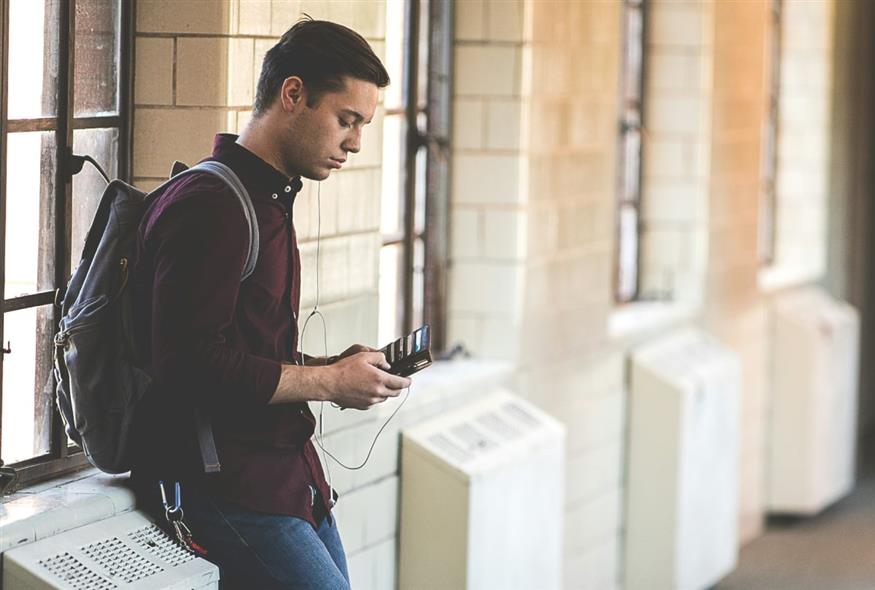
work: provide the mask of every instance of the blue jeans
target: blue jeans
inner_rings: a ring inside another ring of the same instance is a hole
[[[221,568],[221,589],[226,590],[246,589],[349,590],[349,578],[345,556],[335,519],[326,515],[316,531],[307,521],[296,517],[255,512],[229,502],[183,487],[183,508],[186,522],[192,531],[194,540],[208,551],[206,558]],[[146,501],[151,505],[144,507],[156,516],[154,503]],[[163,510],[159,506],[160,522],[164,524]]]

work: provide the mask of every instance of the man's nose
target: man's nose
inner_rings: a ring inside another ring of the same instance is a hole
[[[358,128],[354,130],[353,135],[346,139],[342,146],[347,152],[357,153],[360,151],[361,143],[361,138],[362,130]]]

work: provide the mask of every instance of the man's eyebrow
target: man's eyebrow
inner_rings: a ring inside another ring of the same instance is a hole
[[[341,110],[344,113],[350,115],[354,117],[356,121],[364,121],[363,115],[356,111],[349,108],[345,108]],[[370,123],[372,121],[366,121],[366,123]]]

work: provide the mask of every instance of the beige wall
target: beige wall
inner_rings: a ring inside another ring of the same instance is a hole
[[[766,104],[764,63],[769,3],[733,3],[715,2],[713,122],[709,208],[709,249],[704,326],[739,355],[742,365],[740,442],[740,513],[739,532],[744,542],[761,532],[763,511],[765,399],[765,366],[768,348],[765,298],[759,292],[757,284],[759,265],[757,246],[758,219],[761,194],[763,125]]]
[[[702,302],[708,250],[708,187],[711,168],[711,135],[713,122],[714,6],[712,2],[676,2],[654,1],[648,7],[645,56],[646,77],[645,88],[642,188],[641,298],[666,299],[697,308]]]
[[[744,541],[757,535],[762,526],[763,443],[768,394],[766,296],[759,291],[756,240],[761,184],[761,148],[767,74],[768,3],[654,0],[649,32],[643,212],[642,275],[645,289],[672,291],[668,314],[637,305],[616,306],[613,297],[614,231],[621,3],[610,0],[467,0],[457,2],[453,116],[449,342],[463,342],[479,358],[508,360],[515,368],[514,389],[563,421],[568,428],[566,489],[545,494],[565,502],[565,580],[567,588],[619,589],[622,552],[626,393],[626,360],[633,347],[681,324],[699,323],[740,356],[744,373],[741,425],[741,530]],[[238,130],[247,118],[262,54],[301,12],[351,25],[383,52],[385,4],[379,1],[335,2],[138,0],[134,180],[147,187],[163,178],[174,158],[193,163],[209,152],[214,132]],[[351,341],[373,342],[376,336],[381,140],[379,116],[349,168],[322,183],[322,305],[328,320],[329,351],[335,352]],[[397,552],[398,428],[451,406],[477,387],[463,380],[439,398],[413,398],[383,436],[368,467],[352,473],[333,467],[334,482],[344,496],[338,510],[356,588],[393,588]],[[351,461],[360,455],[385,413],[328,413],[327,446]],[[303,308],[313,304],[316,188],[308,182],[295,207],[306,280]],[[788,251],[805,242],[792,223],[780,222],[779,233]],[[832,2],[808,2],[811,15]],[[637,329],[613,330],[620,317]],[[306,351],[315,347],[321,333],[304,341]],[[806,28],[829,27],[809,20]]]
[[[830,2],[812,2],[801,0],[788,0],[782,4],[780,87],[779,99],[775,225],[776,233],[774,262],[761,278],[766,288],[778,288],[803,282],[820,280],[826,270],[828,190],[830,169],[830,145],[833,74],[832,70],[834,5]]]

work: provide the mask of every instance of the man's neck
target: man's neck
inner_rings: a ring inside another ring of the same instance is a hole
[[[269,126],[264,124],[265,122],[260,119],[252,118],[238,136],[237,143],[263,160],[288,178],[292,178],[298,175],[286,169],[276,151],[272,146],[275,145],[270,136]]]

